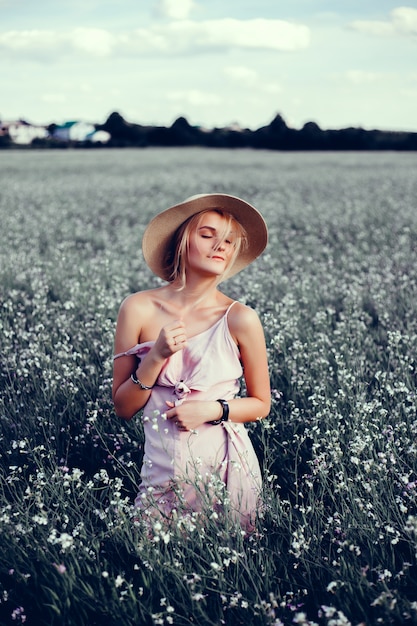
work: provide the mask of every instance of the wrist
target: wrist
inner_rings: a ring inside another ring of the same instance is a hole
[[[147,361],[152,363],[155,365],[162,366],[167,360],[167,358],[160,354],[155,347],[156,346],[152,346],[146,357]]]
[[[212,425],[218,425],[229,420],[229,405],[227,401],[223,399],[218,399],[216,402],[220,404],[221,408],[221,413],[219,418],[215,420],[209,421],[208,423]]]
[[[135,372],[131,374],[130,378],[133,383],[138,386],[142,390],[147,391],[151,390],[154,386],[154,384],[152,385],[148,385],[142,382],[137,375],[137,369]]]

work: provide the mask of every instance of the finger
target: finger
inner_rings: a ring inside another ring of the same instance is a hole
[[[174,406],[175,407],[171,408],[165,413],[166,417],[167,420],[178,419],[176,407]],[[169,403],[167,400],[167,405],[172,407],[172,403]]]
[[[186,345],[187,341],[185,334],[178,334],[173,337],[174,342],[174,346],[179,346],[182,348]]]

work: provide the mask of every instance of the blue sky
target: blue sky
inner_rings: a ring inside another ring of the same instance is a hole
[[[417,0],[402,4],[388,0],[352,0],[348,2],[319,0],[117,0],[0,0],[0,65],[1,69],[0,120],[12,120],[20,117],[39,125],[73,119],[102,123],[112,111],[118,111],[129,121],[144,124],[170,125],[179,116],[185,116],[190,123],[210,128],[234,123],[253,129],[269,123],[279,112],[290,126],[299,128],[308,121],[314,121],[324,128],[360,127],[417,131]]]

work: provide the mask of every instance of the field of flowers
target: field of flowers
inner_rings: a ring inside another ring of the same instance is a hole
[[[128,149],[124,150],[0,151],[0,340],[0,625],[50,626],[147,626],[160,625],[236,626],[417,624],[417,312],[417,157],[411,153],[286,154],[260,151]],[[273,401],[270,417],[249,429],[263,467],[265,507],[256,532],[247,538],[231,520],[195,517],[174,520],[169,529],[156,522],[150,532],[134,514],[132,505],[139,474],[143,440],[140,417],[124,424],[114,416],[110,399],[113,333],[118,306],[127,293],[159,284],[145,266],[140,253],[141,235],[150,216],[193,193],[221,191],[242,196],[263,211],[270,228],[270,245],[264,257],[223,286],[230,295],[256,308],[264,324],[269,354]]]

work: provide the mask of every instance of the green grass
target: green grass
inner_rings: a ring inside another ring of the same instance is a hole
[[[0,345],[0,623],[54,626],[166,625],[233,626],[417,624],[417,429],[416,404],[417,360],[417,171],[413,154],[290,154],[220,150],[161,150],[0,152],[2,179],[0,194]],[[140,252],[141,235],[151,215],[190,195],[210,190],[237,194],[254,203],[265,215],[271,232],[267,254],[224,286],[228,294],[256,308],[263,322],[268,346],[273,402],[269,419],[248,427],[264,471],[265,508],[255,534],[246,538],[230,519],[192,517],[174,520],[170,527],[149,527],[135,517],[132,504],[139,477],[143,440],[140,418],[124,424],[114,416],[110,399],[113,333],[119,303],[128,293],[160,284],[145,267]]]

